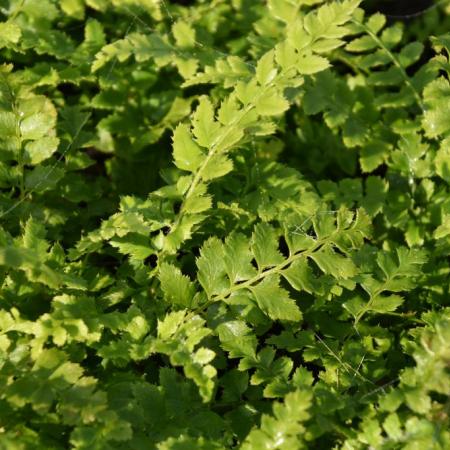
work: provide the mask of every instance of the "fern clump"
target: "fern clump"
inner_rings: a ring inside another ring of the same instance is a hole
[[[360,0],[172,1],[165,0],[0,0],[0,425],[0,449],[161,450],[198,449],[444,449],[449,448],[450,213],[450,58],[449,8],[443,1],[413,16],[393,17]]]

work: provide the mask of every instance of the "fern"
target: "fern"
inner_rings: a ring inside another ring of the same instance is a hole
[[[448,432],[445,425],[448,420],[445,409],[432,403],[430,396],[431,392],[448,394],[448,375],[444,366],[448,356],[443,344],[448,323],[448,312],[444,311],[440,316],[426,318],[431,322],[425,329],[417,330],[420,343],[415,344],[405,343],[415,360],[415,366],[404,370],[400,377],[399,387],[391,388],[385,394],[380,397],[379,409],[376,413],[374,408],[368,406],[368,416],[363,420],[356,438],[350,439],[344,444],[344,448],[362,448],[366,445],[376,445],[381,448],[388,448],[394,445],[401,445],[407,449],[410,442],[415,446],[429,446],[439,448],[446,445],[449,439]],[[414,411],[414,416],[405,421],[402,412],[403,408]]]
[[[448,6],[440,3],[421,16],[409,19],[406,26],[357,0],[196,1],[185,7],[178,2],[143,0],[3,0],[0,7],[0,239],[0,448],[10,449],[246,449],[447,449],[449,444],[448,310],[450,241],[449,66],[450,47]]]
[[[423,45],[419,42],[412,42],[402,48],[397,52],[393,49],[401,43],[403,31],[400,25],[396,24],[385,29],[386,19],[382,14],[374,14],[364,23],[363,17],[353,19],[354,32],[362,35],[349,42],[345,48],[346,52],[363,54],[352,59],[354,65],[368,72],[378,69],[376,73],[372,73],[367,77],[367,81],[370,85],[381,86],[396,86],[400,85],[401,89],[399,93],[395,95],[386,94],[378,97],[377,102],[381,107],[404,106],[416,102],[423,110],[424,108],[419,89],[416,85],[420,79],[417,75],[417,81],[411,79],[407,72],[409,67],[418,61],[423,51]]]
[[[15,161],[17,165],[16,173],[12,172],[10,176],[19,191],[22,198],[25,194],[25,189],[34,189],[45,171],[45,166],[39,164],[51,157],[58,147],[59,141],[56,135],[56,111],[52,103],[43,96],[33,95],[26,87],[15,81],[11,72],[12,66],[4,66],[1,73],[0,98],[2,106],[1,117],[2,143],[5,152],[10,153],[3,156],[3,161]],[[51,182],[48,178],[39,184],[38,189],[43,189]],[[25,165],[38,166],[33,171],[26,173]]]
[[[230,235],[223,244],[214,238],[207,240],[196,263],[199,269],[198,278],[207,295],[209,302],[224,301],[233,305],[235,296],[240,305],[246,300],[255,303],[271,320],[287,320],[300,321],[302,313],[279,285],[281,275],[296,290],[306,290],[311,293],[314,289],[314,283],[309,261],[313,261],[323,272],[339,280],[349,279],[356,274],[356,268],[350,259],[344,257],[335,251],[335,247],[344,253],[361,246],[364,238],[369,235],[367,217],[360,213],[352,224],[352,216],[342,210],[337,216],[336,223],[325,216],[314,221],[315,237],[305,234],[285,235],[289,250],[288,258],[284,258],[278,250],[278,241],[280,237],[274,229],[265,224],[258,224],[253,232],[249,247],[244,236],[240,234]],[[252,261],[256,262],[257,268],[253,268]]]
[[[189,129],[179,125],[174,134],[174,160],[178,168],[193,173],[193,180],[186,180],[186,185],[180,193],[183,197],[179,214],[162,249],[172,253],[183,241],[183,236],[189,237],[193,226],[201,221],[200,213],[209,208],[209,201],[205,191],[207,182],[224,175],[232,170],[232,164],[227,155],[233,148],[239,145],[249,131],[254,135],[267,135],[274,131],[269,117],[281,115],[290,106],[284,95],[284,90],[289,87],[296,87],[301,83],[302,75],[309,75],[325,69],[329,65],[324,57],[313,54],[317,45],[321,52],[323,45],[320,40],[334,39],[345,36],[345,29],[340,26],[348,20],[357,3],[348,1],[338,6],[324,6],[316,12],[312,12],[296,25],[296,32],[273,50],[266,53],[257,63],[254,75],[248,80],[238,82],[234,90],[222,103],[217,113],[218,121],[215,120],[213,107],[208,99],[201,100],[192,120],[192,132],[196,141],[189,135]],[[198,145],[208,150],[203,154]],[[322,34],[326,28],[330,34]],[[190,161],[189,167],[184,161]],[[172,235],[176,240],[171,242]]]
[[[261,445],[271,445],[276,448],[305,448],[305,441],[299,436],[305,432],[305,428],[301,423],[308,419],[309,415],[307,411],[311,401],[311,394],[307,392],[297,391],[298,392],[287,394],[284,405],[274,404],[274,417],[268,416],[263,416],[262,419],[261,429],[253,429],[242,446],[243,449],[249,449],[261,447]]]

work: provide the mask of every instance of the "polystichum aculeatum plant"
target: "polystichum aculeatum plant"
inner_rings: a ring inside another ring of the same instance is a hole
[[[450,11],[445,1],[407,18],[407,27],[400,18],[367,13],[359,0],[176,1],[151,0],[0,0],[0,450],[55,449],[115,450],[266,449],[449,449],[450,337],[449,281],[450,229]]]

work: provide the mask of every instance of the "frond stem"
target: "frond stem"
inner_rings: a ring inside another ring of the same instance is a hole
[[[424,113],[426,109],[421,97],[404,68],[396,56],[382,41],[376,34],[371,31],[369,27],[356,19],[352,18],[351,21],[363,29],[365,33],[367,33],[382,50],[386,52],[394,64],[399,70],[402,77],[404,81],[409,88],[413,94],[415,98],[417,103]]]

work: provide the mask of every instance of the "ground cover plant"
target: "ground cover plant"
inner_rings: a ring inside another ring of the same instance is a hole
[[[450,448],[450,193],[450,6],[444,1],[380,13],[381,2],[350,0],[196,0],[0,0],[0,449],[170,450],[369,449],[445,450]]]

